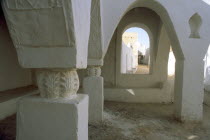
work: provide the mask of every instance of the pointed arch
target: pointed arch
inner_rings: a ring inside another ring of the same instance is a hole
[[[168,12],[164,6],[160,3],[157,1],[153,0],[147,1],[149,0],[142,0],[140,1],[136,1],[129,5],[128,6],[128,7],[124,13],[122,13],[118,22],[115,26],[115,30],[117,29],[118,25],[123,17],[130,11],[135,8],[142,7],[147,8],[153,11],[158,15],[160,16],[162,22],[165,27],[172,45],[174,47],[172,48],[175,56],[177,60],[184,60],[184,55],[182,51],[178,37],[171,18]],[[104,57],[107,52],[110,42],[113,36],[114,32],[110,34],[105,35],[108,37],[109,35],[108,43],[105,43],[104,46],[105,47],[104,52]],[[110,27],[112,26],[114,25],[110,25]],[[108,28],[108,25],[107,26]]]
[[[167,33],[169,39],[176,59],[175,82],[175,92],[174,90],[175,96],[174,102],[175,104],[175,115],[176,117],[181,119],[182,109],[182,103],[179,101],[182,100],[183,89],[183,85],[184,63],[185,58],[184,56],[182,48],[180,44],[180,41],[178,37],[178,30],[176,30],[175,25],[175,24],[168,10],[167,12],[167,7],[163,7],[165,6],[159,2],[155,0],[141,0],[137,1],[136,1],[129,5],[127,9],[124,13],[120,13],[120,17],[118,14],[119,20],[119,22],[113,25],[114,22],[109,22],[111,23],[105,26],[110,28],[114,26],[115,26],[115,30],[118,34],[116,35],[119,35],[119,31],[120,32],[118,27],[120,22],[126,14],[136,8],[146,8],[152,11],[158,15]],[[124,85],[125,83],[123,79],[137,79],[137,75],[136,77],[132,77],[128,75],[118,74],[116,74],[116,76],[115,85],[120,86]],[[106,53],[111,40],[115,37],[114,35],[114,31],[106,34],[107,39],[106,40],[104,47],[105,47],[105,53]],[[118,73],[120,67],[119,64],[116,65],[116,73]],[[119,56],[119,51],[117,51],[117,56]],[[134,87],[134,85],[130,85],[130,87]],[[143,78],[147,79],[144,76]],[[124,82],[122,84],[121,80],[122,81]],[[119,60],[118,60],[117,64],[119,62]]]
[[[195,13],[189,20],[189,24],[191,31],[191,33],[189,37],[192,38],[200,38],[200,34],[199,31],[200,33],[200,28],[202,24],[202,20],[201,16],[197,13]]]

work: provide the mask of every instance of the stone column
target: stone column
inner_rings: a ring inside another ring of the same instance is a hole
[[[76,69],[43,69],[37,71],[37,81],[41,96],[34,96],[22,99],[19,104],[18,108],[17,119],[17,140],[54,140],[88,140],[88,96],[84,94],[77,94],[79,87],[79,80]]]
[[[11,38],[16,49],[20,65],[24,68],[31,68],[38,69],[37,74],[37,82],[41,96],[32,96],[24,98],[18,103],[17,122],[17,140],[88,140],[88,95],[82,94],[77,94],[79,83],[78,77],[76,69],[83,69],[87,68],[87,63],[88,47],[90,28],[90,22],[91,0],[63,0],[38,0],[34,1],[14,0],[2,0],[2,6],[6,19]]]
[[[89,96],[89,124],[94,124],[102,122],[103,118],[103,114],[104,100],[104,81],[102,76],[101,78],[101,67],[99,66],[91,66],[87,68],[87,72],[88,76],[85,78],[83,83],[84,93],[88,94]]]
[[[174,103],[175,107],[175,117],[180,120],[184,122],[198,122],[202,121],[203,117],[203,104],[204,92],[203,77],[203,73],[204,69],[203,67],[204,63],[202,59],[196,59],[192,57],[191,61],[190,59],[182,60],[177,60],[176,63],[176,70],[175,77],[176,75],[175,86],[175,99]]]

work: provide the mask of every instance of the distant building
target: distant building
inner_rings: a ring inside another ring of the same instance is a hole
[[[130,46],[134,46],[135,44],[138,40],[138,33],[134,32],[124,32],[122,39],[125,44],[126,45],[130,47]]]

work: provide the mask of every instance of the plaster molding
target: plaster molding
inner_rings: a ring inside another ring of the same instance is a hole
[[[101,67],[97,66],[95,66],[87,68],[87,72],[88,76],[93,76],[100,77],[101,75]]]
[[[94,59],[88,58],[88,65],[91,66],[103,66],[104,62],[103,63],[103,59]]]

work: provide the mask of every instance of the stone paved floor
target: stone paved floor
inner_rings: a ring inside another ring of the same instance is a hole
[[[105,102],[104,122],[98,125],[89,125],[89,140],[210,140],[210,106],[204,104],[204,120],[202,124],[190,123],[192,124],[183,124],[173,119],[173,105],[142,104],[135,104],[123,103],[109,102]],[[14,115],[0,122],[0,140],[15,140],[16,120]]]
[[[179,122],[173,119],[173,105],[168,105],[146,104],[132,104],[124,103],[106,102],[105,107],[104,116],[105,118],[103,123],[97,126],[89,126],[89,140],[210,140],[210,106],[204,104],[204,120],[202,124],[191,123],[185,124]]]

